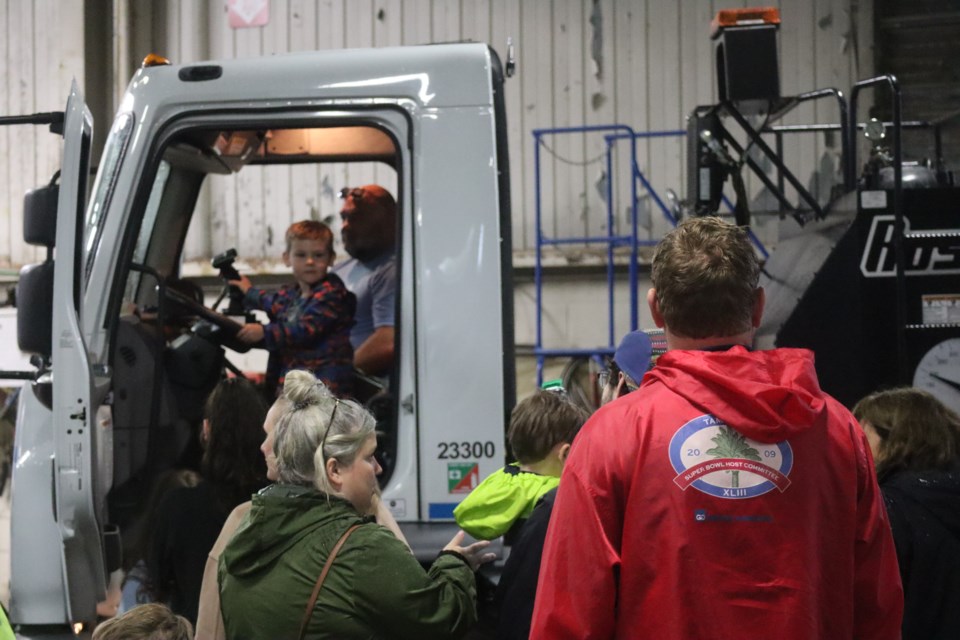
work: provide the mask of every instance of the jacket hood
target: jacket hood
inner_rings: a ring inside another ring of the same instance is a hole
[[[321,493],[309,488],[291,485],[275,484],[264,489],[253,497],[250,511],[221,555],[224,567],[234,576],[244,576],[259,572],[270,566],[277,558],[295,546],[304,538],[313,534],[334,520],[346,518],[356,520],[362,518],[346,500]]]
[[[745,436],[761,442],[777,442],[802,432],[812,426],[827,409],[826,395],[821,391],[815,372],[813,352],[801,349],[777,349],[766,351],[750,351],[739,345],[724,351],[702,351],[672,350],[659,357],[655,366],[644,376],[644,385],[656,379],[695,407],[723,421]]]

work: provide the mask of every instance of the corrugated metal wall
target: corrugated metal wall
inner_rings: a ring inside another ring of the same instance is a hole
[[[266,27],[236,30],[229,28],[223,2],[115,0],[113,16],[86,19],[115,19],[122,34],[106,45],[120,51],[117,73],[125,79],[144,54],[156,50],[178,62],[263,55],[293,50],[380,46],[463,40],[488,41],[505,59],[508,36],[516,43],[518,75],[506,83],[516,250],[523,255],[534,243],[534,129],[620,123],[640,131],[680,129],[693,107],[715,101],[713,45],[708,36],[709,22],[718,9],[747,4],[717,0],[276,0],[270,1],[270,22]],[[342,167],[333,171],[299,167],[259,169],[241,177],[212,179],[203,194],[207,215],[196,219],[187,248],[187,259],[205,259],[226,243],[250,258],[272,258],[277,250],[263,239],[300,216],[334,216],[338,207],[335,194],[341,185],[376,179],[391,184],[389,172],[357,175]],[[855,79],[869,75],[872,68],[872,0],[780,0],[782,27],[780,32],[782,93],[789,95],[828,85],[846,91]],[[0,64],[0,111],[13,112],[59,108],[63,101],[36,98],[41,89],[65,97],[72,61],[83,55],[76,47],[79,18],[72,3],[0,1],[8,54]],[[545,140],[542,168],[544,229],[551,235],[585,235],[605,231],[605,143],[600,135],[562,135]],[[10,153],[0,155],[0,228],[11,232],[0,239],[0,262],[22,263],[28,254],[19,243],[19,198],[26,187],[43,181],[55,164],[49,151],[34,160],[33,133],[0,131],[0,146],[13,135]],[[685,194],[682,140],[658,139],[639,145],[638,164],[657,189]],[[790,143],[784,156],[803,181],[813,183],[836,172],[839,141],[830,147],[822,135],[807,135]],[[620,150],[613,165],[616,224],[623,224],[627,204],[627,159]],[[786,122],[836,119],[836,106],[825,102],[801,107]],[[642,221],[654,237],[666,228],[647,196],[641,196]],[[53,34],[42,28],[36,17],[50,13],[63,28]],[[117,92],[127,80],[117,78]]]
[[[17,115],[63,110],[69,93],[71,80],[75,76],[82,85],[84,56],[83,41],[83,4],[77,1],[39,0],[0,0],[0,115]],[[48,131],[45,126],[0,126],[0,267],[25,264],[35,260],[39,252],[22,241],[22,204],[25,191],[48,182],[60,165],[61,139]]]

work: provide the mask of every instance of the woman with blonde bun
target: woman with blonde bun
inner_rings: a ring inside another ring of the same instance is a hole
[[[377,514],[383,510],[376,476],[382,471],[374,455],[376,448],[375,419],[358,403],[336,398],[308,372],[294,371],[285,376],[283,395],[288,404],[263,446],[274,454],[277,482],[256,494],[249,511],[220,556],[218,573],[223,621],[227,637],[326,638],[364,637],[417,638],[455,638],[463,636],[476,623],[476,587],[473,573],[480,564],[493,559],[484,542],[461,547],[463,532],[456,534],[427,572],[421,567],[404,542],[391,529],[375,522]],[[312,607],[308,606],[325,564],[334,556]]]

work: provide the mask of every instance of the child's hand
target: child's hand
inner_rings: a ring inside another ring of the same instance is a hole
[[[465,536],[464,531],[459,531],[449,543],[444,548],[445,551],[452,551],[463,558],[475,572],[482,564],[493,561],[497,556],[491,552],[485,552],[484,549],[490,545],[490,541],[482,541],[476,542],[467,546],[461,546]]]
[[[246,276],[241,274],[240,279],[238,280],[229,280],[227,284],[238,287],[245,295],[252,286],[252,284]]]
[[[242,342],[246,344],[256,344],[263,340],[264,336],[264,330],[263,325],[256,323],[247,323],[238,332],[236,337]]]

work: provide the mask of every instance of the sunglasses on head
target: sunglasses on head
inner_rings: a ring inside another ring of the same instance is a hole
[[[365,194],[364,188],[358,187],[353,188],[347,187],[343,187],[339,193],[339,197],[342,199],[352,198],[356,202],[362,201]]]

